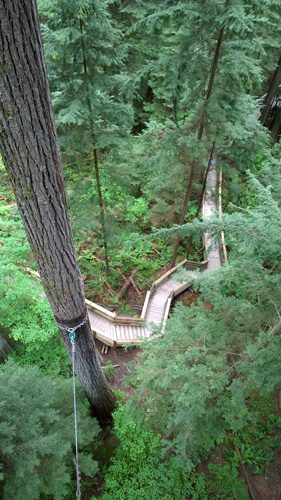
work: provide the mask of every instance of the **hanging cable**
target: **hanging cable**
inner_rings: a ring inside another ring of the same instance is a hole
[[[75,372],[75,352],[76,348],[75,343],[76,335],[75,330],[77,328],[68,328],[68,336],[71,343],[72,357],[72,369],[73,391],[73,395],[74,417],[74,421],[75,443],[75,458],[74,460],[76,472],[76,480],[77,484],[76,495],[77,500],[81,500],[81,489],[80,484],[81,480],[79,466],[78,438],[77,412],[76,395]]]

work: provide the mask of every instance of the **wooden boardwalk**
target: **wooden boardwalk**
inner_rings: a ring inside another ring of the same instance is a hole
[[[202,209],[202,215],[203,219],[207,219],[208,217],[212,216],[215,210],[219,210],[218,189],[219,191],[218,180],[219,182],[217,170],[213,167],[208,174],[205,195],[203,200]],[[221,249],[218,244],[213,244],[209,234],[205,232],[204,239],[205,257],[208,261],[207,271],[214,271],[222,265]]]
[[[185,260],[159,278],[147,293],[140,318],[135,318],[119,316],[92,302],[87,301],[88,310],[91,326],[94,336],[105,344],[111,346],[118,346],[135,345],[140,343],[151,336],[152,332],[163,333],[173,297],[177,295],[191,286],[191,282],[202,269],[205,272],[213,271],[222,265],[221,250],[219,243],[213,243],[208,233],[204,234],[204,244],[206,261],[196,264]],[[207,177],[206,190],[203,202],[202,211],[203,219],[210,217],[219,207],[219,202],[218,197],[219,191],[217,170],[213,167],[209,172]],[[182,265],[187,271],[187,275],[188,279],[183,282],[179,281],[175,278],[175,274]]]
[[[191,280],[197,276],[195,270],[189,270],[190,282],[184,281],[185,282],[176,281],[173,277],[179,266],[177,266],[163,276],[153,284],[147,295],[140,318],[135,318],[119,316],[87,300],[88,311],[91,325],[94,336],[105,344],[112,346],[124,346],[132,344],[140,344],[144,339],[148,339],[155,327],[159,333],[162,331],[169,312],[171,302],[174,296],[180,293],[191,285]],[[186,266],[188,262],[184,261],[180,265]]]

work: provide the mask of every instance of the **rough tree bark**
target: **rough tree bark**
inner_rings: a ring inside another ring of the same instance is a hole
[[[39,270],[42,283],[58,324],[70,326],[75,326],[85,319],[86,323],[77,330],[76,345],[76,364],[77,374],[85,390],[97,416],[101,420],[109,415],[114,405],[114,398],[100,367],[86,309],[82,280],[77,264],[67,211],[66,200],[55,125],[52,111],[37,10],[36,0],[0,0],[0,90],[1,94],[0,109],[0,147],[5,165],[13,185],[18,206]],[[61,329],[63,341],[70,351],[70,344],[66,330]]]
[[[279,107],[275,114],[273,122],[271,129],[271,135],[274,142],[277,142],[279,139],[281,132],[281,107]]]
[[[279,61],[274,73],[271,79],[262,110],[260,118],[260,119],[264,126],[267,120],[272,103],[275,96],[281,83],[281,54],[279,60]]]
[[[206,110],[206,106],[212,94],[214,85],[215,77],[217,72],[220,53],[224,35],[224,28],[222,27],[219,32],[217,40],[216,45],[209,76],[208,81],[208,85],[203,105],[201,111],[199,121],[196,128],[197,138],[201,143],[205,126],[207,115]],[[186,181],[185,193],[181,212],[178,224],[183,226],[185,218],[191,195],[192,187],[195,175],[196,167],[195,163],[193,161],[188,175]],[[176,236],[174,243],[173,254],[171,263],[171,267],[175,266],[179,244],[180,244],[180,238]]]

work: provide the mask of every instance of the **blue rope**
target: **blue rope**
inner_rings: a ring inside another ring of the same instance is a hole
[[[76,495],[77,500],[81,500],[81,491],[80,482],[81,480],[79,466],[78,440],[78,435],[77,414],[76,395],[75,372],[75,348],[76,350],[75,344],[76,334],[74,328],[68,328],[68,336],[71,343],[72,353],[72,369],[73,391],[74,418],[75,443],[75,457],[74,462],[76,470],[76,480],[77,484]]]

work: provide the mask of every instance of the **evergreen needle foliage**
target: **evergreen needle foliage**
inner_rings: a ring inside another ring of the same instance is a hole
[[[258,396],[267,397],[279,388],[281,383],[278,359],[281,354],[280,330],[279,326],[281,261],[280,249],[281,219],[280,208],[268,190],[252,178],[250,184],[256,195],[256,206],[224,217],[222,223],[227,235],[227,242],[230,248],[230,261],[217,272],[205,276],[193,284],[201,292],[195,304],[190,307],[177,305],[167,325],[164,338],[153,340],[145,350],[143,362],[139,369],[139,386],[131,404],[134,414],[154,430],[166,438],[168,448],[176,448],[183,460],[195,462],[222,440],[229,431],[236,432],[255,420],[251,401]],[[215,236],[221,230],[222,224],[214,219],[207,225]]]
[[[203,260],[202,237],[207,231],[216,243],[224,230],[230,260],[219,271],[194,278],[192,305],[176,304],[166,326],[164,338],[154,337],[143,349],[142,362],[133,374],[135,391],[124,406],[115,412],[113,431],[119,444],[101,472],[103,500],[176,499],[246,499],[249,495],[239,473],[242,464],[253,474],[268,473],[277,446],[276,431],[281,425],[272,403],[275,391],[280,391],[281,321],[281,187],[280,144],[273,145],[262,118],[269,96],[272,103],[266,118],[277,142],[281,131],[280,90],[280,0],[148,0],[38,0],[50,88],[62,153],[70,214],[79,264],[85,284],[86,297],[127,313],[141,307],[142,297],[131,293],[119,300],[118,293],[125,279],[135,269],[137,290],[145,292],[161,269],[174,257],[187,254],[195,261]],[[36,268],[3,166],[0,160],[0,348],[0,359],[9,358],[0,368],[0,494],[4,499],[73,498],[73,418],[69,360],[60,341],[54,318],[39,281],[25,271]],[[80,462],[82,471],[89,479],[91,495],[97,464],[87,452],[98,433],[97,420],[90,420],[83,396],[78,388]],[[223,175],[223,216],[199,219],[204,190],[204,178],[212,156]],[[109,381],[119,383],[110,360],[104,370]],[[207,460],[201,469],[196,468],[202,459]]]
[[[2,481],[0,485],[4,500],[19,500],[25,498],[31,500],[36,500],[41,497],[47,495],[57,500],[64,498],[71,492],[72,487],[71,483],[73,472],[73,449],[74,441],[73,420],[72,381],[43,377],[37,368],[23,368],[8,362],[0,372],[0,460],[2,468]],[[96,438],[99,430],[97,422],[88,416],[88,410],[83,397],[79,388],[77,395],[78,405],[79,444],[81,450]],[[88,454],[80,453],[80,464],[82,472],[90,476],[96,473],[97,465]]]

